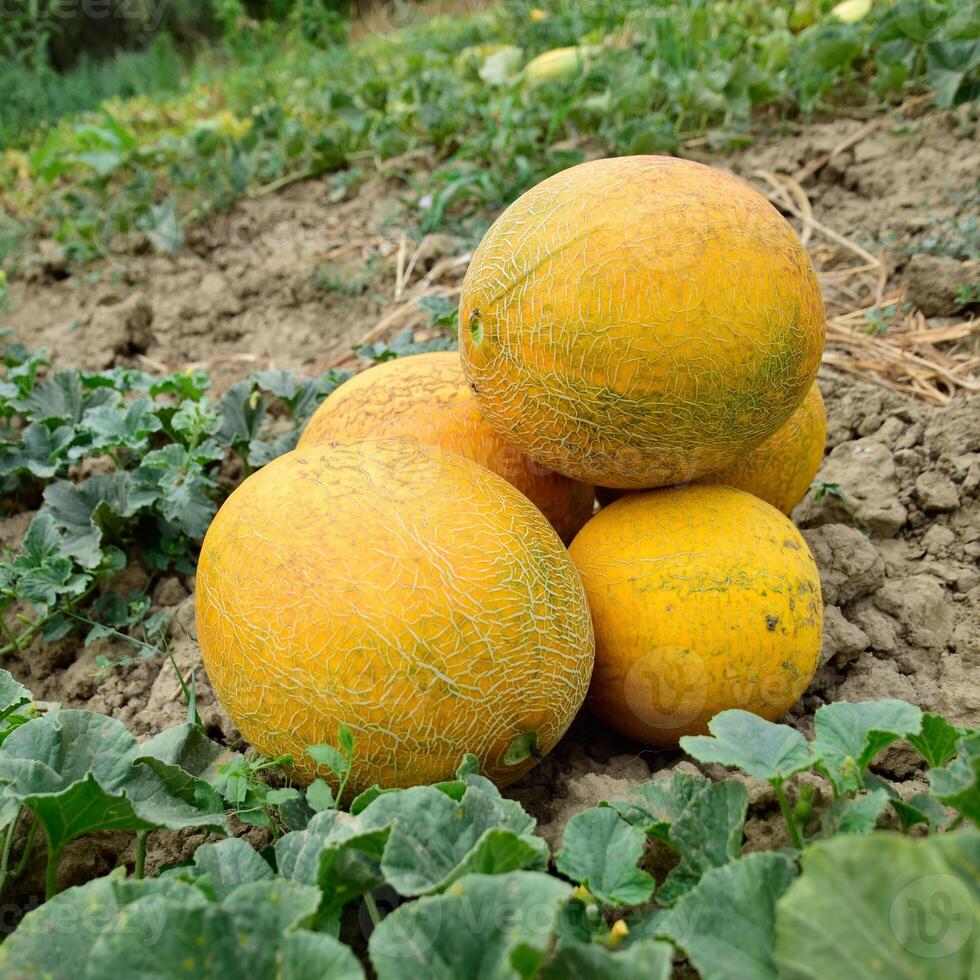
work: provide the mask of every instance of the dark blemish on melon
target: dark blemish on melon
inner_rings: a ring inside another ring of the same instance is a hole
[[[766,623],[768,631],[775,631],[776,627],[779,622],[779,616],[775,615],[766,615]]]

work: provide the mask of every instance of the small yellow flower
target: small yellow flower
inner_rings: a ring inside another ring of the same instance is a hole
[[[619,945],[629,932],[628,926],[624,920],[620,919],[613,924],[611,929],[608,944],[610,948],[614,948]]]
[[[533,8],[530,12],[530,18],[533,23],[541,23],[548,19],[548,16],[547,12],[539,8]]]

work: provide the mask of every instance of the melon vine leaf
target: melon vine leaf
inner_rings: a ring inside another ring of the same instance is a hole
[[[776,904],[775,959],[783,976],[801,980],[820,980],[839,975],[842,962],[847,964],[847,977],[857,980],[885,977],[914,977],[918,980],[944,980],[975,975],[980,951],[975,923],[980,920],[980,899],[975,886],[980,877],[980,832],[965,830],[916,839],[885,831],[859,837],[847,835],[812,844],[802,855],[802,873]]]
[[[841,798],[831,803],[821,814],[821,835],[825,837],[848,833],[866,834],[874,829],[879,818],[889,803],[889,793],[880,788],[854,798]]]
[[[658,934],[675,942],[683,951],[704,980],[776,980],[780,977],[773,959],[775,912],[776,902],[791,884],[796,872],[793,863],[780,853],[766,852],[749,854],[722,867],[708,870],[657,925]]]
[[[133,400],[129,405],[117,404],[104,404],[86,411],[82,421],[82,428],[92,435],[90,450],[115,450],[120,448],[135,452],[146,450],[151,435],[161,429],[162,423],[155,413],[153,402],[147,398]]]
[[[931,768],[943,767],[956,755],[958,742],[962,733],[943,717],[929,712],[923,712],[921,730],[917,733],[907,734],[906,739],[919,753]]]
[[[280,956],[281,960],[280,970],[276,980],[308,980],[312,977],[328,978],[332,980],[363,980],[364,972],[351,949],[328,934],[299,929],[288,933],[283,937]]]
[[[815,712],[815,736],[811,744],[813,754],[821,760],[820,768],[828,774],[838,791],[852,791],[861,785],[863,772],[879,752],[902,737],[919,733],[921,727],[922,711],[917,707],[892,698],[857,703],[839,702],[823,706]]]
[[[980,731],[963,736],[957,743],[957,755],[946,767],[932,770],[927,773],[931,790],[939,800],[956,811],[961,817],[971,820],[975,825],[980,826]]]
[[[740,768],[751,776],[770,781],[782,781],[797,773],[811,768],[814,762],[805,736],[789,726],[770,722],[747,711],[734,709],[721,712],[709,722],[710,736],[685,736],[680,739],[680,748],[703,763],[719,763]]]
[[[468,875],[455,882],[447,892],[402,905],[389,914],[372,933],[368,946],[370,958],[379,980],[414,980],[422,975],[438,980],[451,980],[472,974],[474,964],[480,964],[481,975],[488,977],[514,977],[516,960],[520,965],[519,975],[529,976],[545,962],[563,907],[572,893],[571,886],[545,874],[532,871],[519,871],[498,876]]]
[[[0,450],[0,475],[12,475],[28,473],[40,479],[49,479],[64,471],[69,463],[69,449],[74,439],[74,429],[69,426],[62,426],[52,429],[42,423],[31,423],[22,431],[19,443],[5,443]]]
[[[946,810],[939,801],[927,793],[918,793],[905,802],[899,798],[891,798],[890,802],[898,817],[903,831],[907,832],[911,827],[917,824],[925,824],[930,830],[943,829],[948,826],[950,819]]]
[[[215,843],[202,844],[195,852],[192,865],[173,869],[169,875],[192,883],[205,892],[211,900],[221,901],[242,884],[273,878],[274,872],[268,862],[249,844],[240,838],[229,837]]]
[[[682,772],[674,772],[670,774],[632,788],[626,796],[607,801],[599,805],[614,809],[629,823],[642,829],[648,835],[654,836],[666,842],[671,823],[678,818],[693,798],[708,784],[708,780],[699,774],[690,774]]]
[[[0,974],[11,977],[42,976],[63,977],[69,963],[73,977],[92,977],[90,956],[103,930],[110,927],[122,914],[133,932],[151,943],[159,937],[159,923],[146,903],[152,897],[172,896],[184,904],[205,904],[206,900],[202,892],[167,877],[141,880],[127,880],[120,869],[111,874],[68,889],[27,914],[16,930],[0,947]],[[88,928],[64,928],[64,922],[77,923],[84,921]],[[109,976],[121,976],[118,970]]]
[[[673,948],[667,943],[642,939],[622,951],[612,951],[601,944],[571,943],[559,943],[552,957],[535,973],[535,980],[669,980],[672,972]]]
[[[743,784],[732,780],[715,783],[710,783],[694,796],[677,819],[672,823],[668,835],[668,842],[681,856],[680,861],[670,873],[657,892],[657,900],[662,905],[671,905],[692,888],[706,871],[722,866],[738,858],[740,854],[749,795]]]
[[[202,539],[217,510],[214,495],[218,487],[187,449],[177,444],[172,444],[146,454],[133,477],[134,483],[150,502],[154,502],[165,519],[173,523],[187,536],[196,540]]]
[[[441,890],[462,874],[474,867],[493,867],[500,871],[547,865],[547,850],[543,841],[533,835],[534,821],[517,803],[486,792],[477,785],[469,785],[458,803],[434,787],[415,787],[398,793],[379,796],[356,818],[361,829],[378,829],[390,825],[391,831],[381,864],[385,880],[402,895],[421,895]],[[508,832],[503,837],[494,831]]]
[[[33,695],[27,688],[15,680],[8,671],[0,669],[0,722],[17,709],[33,701]]]
[[[640,904],[650,899],[656,883],[648,873],[637,867],[645,851],[646,837],[643,831],[627,822],[612,808],[600,807],[586,810],[573,816],[566,826],[561,847],[556,856],[556,867],[562,874],[585,887],[604,905]]]
[[[146,756],[143,748],[118,720],[86,711],[65,709],[53,711],[15,729],[0,746],[0,778],[6,796],[31,809],[47,835],[51,860],[55,863],[65,844],[78,836],[98,830],[144,830],[158,828],[206,827],[227,833],[227,823],[219,799],[209,785],[173,765]]]

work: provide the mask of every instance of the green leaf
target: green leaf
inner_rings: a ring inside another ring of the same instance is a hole
[[[907,735],[906,739],[919,753],[931,768],[943,767],[955,756],[957,743],[961,735],[960,731],[941,716],[928,712],[923,712],[920,733]]]
[[[353,756],[354,750],[354,735],[345,723],[341,722],[338,727],[338,742],[341,749],[349,758]]]
[[[217,510],[217,505],[212,495],[218,490],[213,480],[206,475],[202,466],[184,446],[172,444],[146,454],[133,476],[134,486],[148,499],[154,501],[164,517],[192,539],[202,540]]]
[[[28,689],[15,680],[8,671],[0,669],[0,720],[18,708],[33,701],[33,695]]]
[[[152,941],[160,937],[155,918],[146,908],[147,901],[174,895],[177,901],[188,906],[205,906],[205,895],[197,889],[170,878],[128,880],[119,872],[67,890],[29,912],[0,948],[0,974],[6,977],[89,977],[90,958],[103,930],[110,927],[126,911],[130,930]],[[84,928],[64,928],[66,923],[84,923]],[[116,971],[106,976],[124,976]]]
[[[75,430],[69,426],[59,426],[53,430],[41,423],[32,423],[23,430],[19,443],[10,443],[3,446],[0,452],[0,474],[16,474],[26,472],[40,479],[48,479],[65,470],[69,463],[69,449],[75,436]]]
[[[643,829],[645,833],[667,841],[670,824],[678,818],[693,798],[709,784],[704,776],[675,772],[632,788],[627,796],[600,804],[613,808],[628,822]]]
[[[145,755],[145,751],[118,720],[86,711],[62,709],[37,718],[11,732],[0,748],[0,781],[7,782],[5,794],[31,809],[43,826],[53,851],[58,852],[73,838],[98,830],[133,830],[161,828],[207,827],[227,833],[227,823],[218,798],[210,786],[179,767]]]
[[[694,796],[681,814],[671,825],[667,841],[681,854],[681,859],[658,890],[657,899],[661,905],[671,905],[694,886],[706,871],[722,866],[740,856],[749,794],[742,784],[733,780],[710,783]]]
[[[306,753],[319,765],[326,767],[339,777],[343,777],[350,769],[350,761],[349,757],[331,745],[324,744],[311,746],[306,749]]]
[[[326,980],[363,980],[364,972],[351,949],[331,936],[322,933],[296,930],[285,935],[281,948],[281,968],[276,980],[309,980],[315,976]]]
[[[821,836],[828,837],[842,833],[852,833],[863,834],[871,832],[876,826],[877,821],[889,803],[889,794],[883,789],[877,789],[855,798],[843,798],[831,803],[821,816]]]
[[[545,959],[563,906],[570,896],[572,887],[544,873],[523,871],[493,876],[469,875],[456,882],[447,893],[403,904],[388,915],[371,934],[368,953],[379,980],[415,980],[422,975],[437,980],[453,980],[474,975],[474,964],[479,964],[479,976],[490,978],[514,977],[513,960],[534,964]]]
[[[379,796],[357,818],[359,828],[374,829],[392,826],[381,865],[385,880],[403,896],[420,895],[443,889],[462,874],[477,866],[497,868],[497,872],[539,866],[547,860],[547,851],[541,840],[533,835],[534,822],[517,803],[486,792],[477,785],[469,785],[458,803],[434,787],[415,787],[401,792]],[[491,831],[510,831],[517,840],[491,835]]]
[[[729,766],[737,766],[750,775],[764,780],[781,781],[796,773],[810,768],[813,762],[806,739],[802,734],[787,725],[775,724],[743,710],[733,709],[719,713],[710,721],[708,727],[713,736],[687,736],[680,739],[680,748],[703,763],[719,763]]]
[[[265,416],[265,399],[255,393],[252,381],[244,380],[231,385],[219,403],[219,409],[222,421],[215,438],[223,445],[232,447],[241,453],[253,439],[258,439]]]
[[[849,758],[863,772],[879,752],[900,738],[920,732],[922,711],[917,707],[895,699],[883,699],[856,703],[840,702],[823,706],[815,712],[815,737],[810,746],[814,756],[820,759],[839,788],[851,782],[851,777],[846,776]]]
[[[198,875],[205,876],[215,900],[221,901],[242,884],[273,878],[272,868],[250,844],[240,838],[230,837],[218,842],[202,844],[194,853],[194,865]]]
[[[944,768],[928,770],[928,777],[931,789],[938,799],[980,827],[980,732],[974,732],[961,738],[957,743],[957,756]]]
[[[776,980],[780,977],[773,959],[775,911],[776,903],[790,885],[796,873],[793,863],[783,855],[769,852],[750,854],[725,866],[707,871],[696,885],[682,897],[657,927],[657,933],[674,941],[683,951],[704,980]]]
[[[335,802],[333,791],[329,784],[323,779],[317,778],[307,787],[307,800],[311,808],[316,812],[320,812],[332,808]]]
[[[81,428],[92,435],[92,450],[124,448],[131,451],[138,452],[146,449],[151,435],[162,428],[162,423],[155,413],[153,402],[147,398],[134,400],[130,405],[103,405],[87,410],[81,422]]]
[[[586,887],[601,902],[607,905],[640,904],[650,899],[655,886],[654,878],[636,866],[645,852],[646,836],[642,830],[626,822],[613,808],[597,807],[578,813],[570,819],[565,829],[562,845],[556,856],[556,866],[559,872]]]
[[[944,807],[932,796],[927,793],[919,793],[911,797],[908,801],[904,801],[900,798],[891,797],[890,802],[898,817],[903,830],[907,831],[911,827],[917,824],[925,824],[931,829],[943,829],[949,824],[949,817]]]
[[[642,940],[631,945],[621,952],[613,952],[600,944],[570,943],[560,943],[554,955],[535,975],[535,980],[669,980],[672,972],[672,948],[669,944],[647,940]]]
[[[456,778],[462,780],[465,776],[472,775],[478,775],[480,770],[480,764],[478,759],[473,753],[465,753],[456,771]]]
[[[156,494],[133,484],[130,473],[118,472],[113,474],[95,475],[77,486],[66,481],[49,485],[43,492],[47,510],[63,533],[63,553],[72,556],[85,568],[95,568],[101,560],[103,535],[107,529],[119,529],[122,521],[135,515],[155,501]]]
[[[976,883],[980,878],[980,835],[973,830],[943,834],[917,840],[885,831],[859,837],[843,836],[813,844],[802,854],[802,873],[777,904],[775,956],[781,976],[795,980],[822,980],[840,975],[843,968],[849,980],[878,980],[883,977],[934,980],[975,976],[978,956],[976,922],[980,920],[980,904]]]
[[[387,826],[376,830],[362,828],[356,819],[340,811],[329,809],[314,815],[305,830],[285,834],[274,846],[279,873],[288,878],[319,886],[324,897],[324,911],[329,914],[337,913],[347,904],[384,883],[380,865],[390,830]]]

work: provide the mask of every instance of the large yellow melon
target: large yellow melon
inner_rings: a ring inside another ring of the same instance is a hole
[[[396,437],[411,439],[465,456],[502,476],[538,506],[565,542],[569,542],[593,513],[593,487],[546,469],[506,442],[482,418],[477,400],[467,385],[458,352],[432,352],[393,360],[375,366],[351,378],[324,401],[309,422],[298,444],[303,449],[341,439]]]
[[[587,704],[609,725],[637,740],[660,746],[675,746],[680,736],[707,732],[707,722],[720,711],[739,707],[771,720],[780,717],[803,694],[818,664],[822,631],[822,606],[818,570],[803,538],[793,524],[772,506],[745,492],[722,486],[692,486],[630,494],[601,510],[577,535],[569,551],[583,578],[596,633],[596,664]]]
[[[488,776],[502,784],[520,775],[535,762],[533,756],[511,765],[505,758],[512,745],[535,739],[538,754],[547,753],[565,731],[585,696],[595,655],[592,629],[581,581],[557,535],[534,506],[504,480],[465,458],[404,440],[382,439],[295,450],[248,478],[224,503],[205,537],[197,574],[196,613],[203,662],[215,691],[245,738],[264,755],[292,754],[298,777],[310,780],[318,770],[304,750],[312,744],[337,744],[338,724],[346,722],[356,737],[356,758],[350,790],[354,793],[371,785],[403,786],[451,777],[464,752],[475,752]]]
[[[818,386],[813,384],[802,403],[779,429],[763,443],[741,455],[724,468],[699,478],[696,482],[726,485],[749,492],[787,514],[803,499],[818,471],[823,458],[826,436],[826,414],[823,399]],[[624,495],[626,491],[596,487],[598,499],[604,506]]]
[[[497,219],[477,248],[463,284],[460,309],[460,344],[464,367],[487,421],[509,441],[546,466],[574,478],[611,487],[636,488],[684,483],[720,468],[772,435],[800,404],[815,377],[821,357],[825,325],[822,301],[813,265],[791,226],[763,197],[736,178],[698,163],[666,157],[637,156],[587,162],[547,179],[522,196]]]

